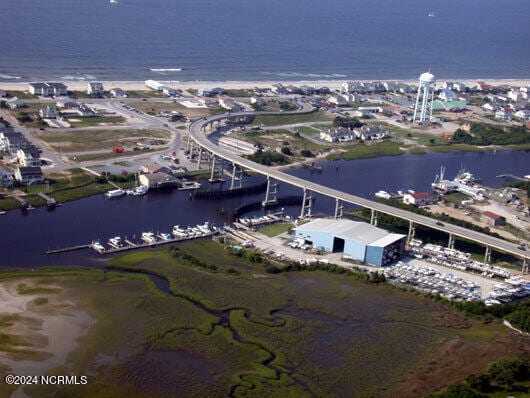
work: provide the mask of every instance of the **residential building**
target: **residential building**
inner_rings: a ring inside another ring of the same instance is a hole
[[[488,111],[494,112],[498,110],[500,107],[498,104],[494,103],[491,103],[490,102],[483,104],[481,107],[483,110]]]
[[[453,90],[447,89],[442,89],[439,94],[438,97],[443,101],[452,101],[457,100],[457,95]]]
[[[342,253],[344,257],[352,260],[364,262],[376,266],[383,266],[388,265],[400,259],[404,254],[405,235],[391,233],[366,223],[344,219],[340,220],[317,218],[294,229],[293,240],[299,243],[310,245],[314,248],[325,252]]]
[[[287,89],[284,85],[280,83],[275,83],[277,84],[273,84],[271,90],[272,92],[278,95],[284,95],[288,94],[288,90]]]
[[[53,96],[66,96],[67,94],[67,87],[65,84],[56,82],[51,82],[53,83],[46,83],[50,89],[50,92],[51,90]]]
[[[152,80],[148,80],[144,82],[146,86],[157,91],[161,91],[161,89],[164,85],[161,83],[157,81]]]
[[[224,95],[225,93],[225,89],[220,87],[214,87],[212,88],[200,88],[198,91],[198,95],[208,97],[213,97],[219,95]]]
[[[47,97],[48,96],[63,96],[67,95],[67,88],[66,84],[54,82],[48,83],[36,82],[38,83],[29,83],[29,92],[34,95]]]
[[[521,120],[528,121],[530,120],[530,110],[524,109],[515,112],[514,117]]]
[[[17,158],[18,162],[21,166],[26,167],[40,166],[42,163],[40,157],[40,155],[34,146],[32,149],[28,148],[24,149],[19,149],[17,152]]]
[[[139,180],[140,184],[150,189],[169,187],[176,186],[178,182],[177,178],[170,174],[160,172],[156,172],[151,174],[139,174]]]
[[[71,99],[67,98],[61,98],[56,101],[56,105],[58,108],[67,109],[73,109],[78,107],[79,106],[77,102]]]
[[[347,106],[348,104],[347,100],[345,99],[344,98],[342,95],[334,94],[335,95],[330,95],[327,97],[327,101],[330,105],[339,106]]]
[[[236,112],[240,111],[244,108],[243,107],[235,102],[232,98],[225,96],[220,96],[218,97],[219,103],[219,105],[223,108],[232,112]]]
[[[152,174],[162,172],[162,173],[171,174],[171,170],[167,167],[160,164],[156,162],[152,162],[150,163],[142,164],[140,167],[140,172],[146,174]]]
[[[501,120],[511,120],[512,118],[512,109],[505,107],[507,108],[501,108],[497,110],[495,114],[495,118]]]
[[[302,94],[305,95],[311,95],[316,94],[317,91],[316,88],[308,85],[301,85],[299,89]]]
[[[178,92],[174,89],[167,86],[162,86],[161,89],[162,93],[168,96],[175,96],[177,93]]]
[[[251,97],[250,99],[250,103],[252,104],[256,104],[256,106],[260,106],[264,105],[266,101],[261,97]]]
[[[383,108],[380,106],[377,106],[373,107],[358,107],[357,109],[360,111],[365,111],[371,113],[381,113],[383,112]]]
[[[7,92],[4,90],[0,90],[0,98],[5,98],[7,96]]]
[[[24,104],[18,97],[13,97],[9,99],[7,99],[6,103],[9,108],[12,109],[16,109],[20,108],[25,105]]]
[[[353,131],[349,129],[342,127],[334,127],[336,128],[331,128],[325,131],[320,131],[320,139],[325,141],[332,142],[347,142],[355,140],[355,135]]]
[[[97,113],[91,108],[84,104],[80,104],[78,108],[77,107],[76,112],[79,116],[86,117],[92,117],[97,116]]]
[[[418,206],[422,206],[431,205],[436,203],[436,198],[431,195],[430,193],[426,192],[408,192],[403,195],[403,203]]]
[[[45,108],[41,108],[39,111],[39,116],[43,119],[56,119],[60,116],[59,115],[57,108],[56,108],[48,106]]]
[[[127,95],[125,91],[120,88],[113,88],[110,90],[110,94],[114,97],[121,98],[127,97]]]
[[[14,180],[13,175],[10,170],[1,166],[0,167],[0,188],[9,188],[13,187]]]
[[[384,139],[389,137],[389,133],[380,126],[376,125],[364,125],[359,128],[354,130],[355,134],[358,139],[365,140],[379,140]]]
[[[22,185],[29,185],[36,184],[44,182],[44,178],[42,172],[41,167],[18,167],[15,172],[15,180]]]
[[[484,223],[485,221],[488,225],[493,226],[501,226],[506,224],[506,218],[490,211],[484,211],[481,218]]]
[[[19,149],[24,149],[31,145],[21,133],[13,131],[6,131],[0,133],[0,140],[2,144],[10,154],[15,155]]]
[[[94,96],[103,96],[104,92],[104,88],[102,83],[98,82],[89,82],[87,85],[87,94]]]

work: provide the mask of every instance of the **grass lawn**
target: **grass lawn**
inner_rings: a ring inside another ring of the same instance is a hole
[[[310,122],[325,122],[330,121],[334,118],[332,116],[323,111],[317,111],[305,114],[267,115],[258,115],[255,119],[253,123],[257,125],[273,126],[277,126],[290,124]]]
[[[384,140],[376,143],[364,143],[366,144],[359,143],[354,145],[342,147],[342,152],[338,152],[330,154],[326,157],[329,160],[340,160],[338,159],[350,160],[383,156],[392,156],[404,154],[404,151],[400,149],[400,144],[390,140]]]
[[[87,154],[82,154],[74,156],[69,156],[69,159],[74,162],[79,163],[87,161],[102,160],[117,159],[132,156],[146,154],[153,152],[153,148],[148,150],[134,151],[127,151],[120,153],[114,153],[110,151],[106,152],[91,153]],[[170,147],[163,147],[161,148],[157,148],[157,150],[161,150]]]
[[[110,149],[117,146],[127,147],[128,146],[135,146],[139,140],[152,139],[161,139],[166,142],[170,137],[170,133],[168,131],[156,129],[112,129],[93,130],[61,131],[56,131],[50,130],[37,132],[34,134],[47,144],[53,149],[63,152],[88,151],[102,149]]]
[[[273,223],[275,224],[268,225],[258,229],[259,232],[269,237],[274,237],[279,235],[285,232],[287,232],[292,228],[295,226],[291,223]]]
[[[55,297],[89,313],[94,322],[69,355],[69,369],[76,374],[83,371],[96,381],[85,386],[32,386],[30,396],[60,396],[70,396],[95,398],[113,396],[143,397],[148,396],[284,396],[299,397],[322,396],[351,396],[352,391],[361,396],[423,396],[445,385],[460,381],[467,374],[480,371],[492,361],[528,347],[528,341],[510,333],[496,321],[487,324],[455,312],[432,300],[385,285],[374,285],[356,280],[349,276],[319,271],[304,271],[275,274],[264,273],[262,264],[250,262],[229,252],[221,245],[211,240],[178,245],[178,251],[167,248],[132,252],[115,257],[109,262],[110,271],[56,268],[24,272],[1,272],[0,277],[11,283],[24,285],[24,291],[51,301]],[[168,281],[171,295],[158,290],[152,280],[139,272],[155,273]],[[8,333],[15,319],[6,319],[0,325]],[[138,273],[114,273],[112,268],[133,270]],[[17,343],[4,338],[4,346],[10,347]],[[215,272],[197,264],[216,266]],[[237,269],[236,273],[225,272],[230,268]],[[41,290],[54,287],[53,293]],[[49,306],[44,299],[38,305]]]

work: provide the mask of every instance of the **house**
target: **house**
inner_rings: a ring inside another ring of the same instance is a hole
[[[40,157],[40,155],[34,146],[33,148],[19,149],[17,152],[17,158],[18,162],[21,166],[26,167],[40,166],[42,163]]]
[[[58,108],[69,109],[77,108],[79,106],[77,102],[68,98],[61,98],[56,101],[56,105]]]
[[[362,99],[359,95],[347,93],[342,93],[344,94],[338,94],[343,98],[348,102],[359,103],[363,100]]]
[[[327,101],[330,105],[339,106],[346,106],[348,103],[346,99],[344,99],[344,97],[340,95],[331,95],[327,97]]]
[[[67,87],[66,85],[62,83],[53,82],[51,83],[46,83],[46,84],[49,88],[53,96],[66,96],[67,94]]]
[[[398,92],[402,94],[409,94],[415,91],[415,87],[412,86],[405,83],[401,83],[401,82],[396,85],[398,86],[397,91]]]
[[[11,98],[6,101],[7,105],[10,109],[16,109],[20,108],[25,105],[24,104],[18,97],[15,97]]]
[[[6,168],[4,168],[0,166],[0,188],[9,188],[13,187],[14,178],[10,170]]]
[[[457,92],[462,93],[467,91],[467,87],[464,83],[458,82],[454,82],[453,85],[452,90]]]
[[[84,104],[80,104],[78,108],[77,107],[76,112],[79,116],[86,117],[92,117],[97,116],[97,113],[91,108]]]
[[[332,142],[349,142],[355,140],[355,135],[353,131],[349,129],[342,127],[338,127],[336,128],[331,128],[325,131],[320,131],[320,139],[325,141]]]
[[[232,98],[225,96],[219,96],[218,101],[219,99],[219,105],[223,108],[232,112],[235,112],[240,111],[243,109],[241,105],[237,104]]]
[[[56,108],[48,106],[45,108],[41,108],[39,111],[39,116],[43,119],[56,119],[60,116],[59,115],[57,108]]]
[[[314,87],[307,85],[301,85],[299,89],[302,94],[305,95],[312,95],[316,93],[317,91]]]
[[[160,86],[160,91],[164,94],[171,97],[171,96],[175,96],[177,94],[176,90],[167,86],[162,86],[161,88]]]
[[[99,82],[89,82],[87,85],[87,94],[94,96],[103,96],[104,92],[103,84]]]
[[[341,89],[342,92],[351,93],[366,93],[366,89],[364,84],[360,82],[354,81],[356,82],[346,82],[342,84]]]
[[[15,180],[18,181],[22,185],[29,185],[43,183],[44,179],[42,172],[41,167],[20,167],[16,169],[15,174]]]
[[[353,114],[354,117],[363,118],[370,118],[372,114],[370,111],[364,110],[360,110],[358,109],[354,111]]]
[[[278,95],[284,95],[288,94],[288,90],[287,89],[284,85],[280,83],[275,83],[277,84],[273,84],[271,90],[272,92]]]
[[[457,99],[457,95],[456,94],[453,90],[447,89],[442,89],[439,94],[438,97],[443,101],[453,101]]]
[[[458,93],[457,100],[461,101],[465,101],[467,105],[468,104],[469,104],[471,100],[471,96],[468,94],[459,94]]]
[[[114,97],[121,98],[127,97],[127,95],[125,91],[120,88],[113,88],[110,90],[110,94]]]
[[[422,206],[431,205],[436,203],[436,199],[428,192],[409,192],[404,194],[403,199],[403,204],[411,204],[417,206]]]
[[[366,125],[354,130],[356,137],[362,140],[377,140],[384,139],[389,137],[389,133],[381,127],[376,125]]]
[[[5,98],[7,96],[7,92],[4,90],[0,90],[0,98]]]
[[[496,111],[495,116],[496,119],[503,120],[511,120],[512,118],[512,110],[509,108],[500,108],[500,109]]]
[[[21,133],[13,131],[8,131],[0,133],[0,139],[7,150],[10,154],[15,155],[18,150],[26,148],[31,145],[25,138]]]
[[[220,87],[215,87],[213,88],[202,88],[198,89],[198,95],[208,97],[213,97],[219,95],[224,95],[225,93],[225,89]]]
[[[259,97],[251,97],[250,99],[250,103],[253,104],[255,104],[257,106],[261,106],[265,104],[265,100],[263,98]]]
[[[512,89],[507,93],[507,97],[512,101],[515,102],[520,101],[524,99],[528,99],[528,97],[527,93],[516,89]]]
[[[491,226],[501,226],[506,224],[506,218],[490,211],[484,211],[481,216],[481,220]]]
[[[383,82],[383,85],[386,91],[389,92],[397,92],[399,87],[397,82]]]
[[[159,172],[148,174],[140,174],[139,179],[140,184],[150,189],[157,188],[161,188],[175,186],[178,182],[177,178],[170,174]]]
[[[379,106],[375,106],[377,107],[358,107],[358,110],[361,111],[365,111],[371,113],[381,113],[383,112],[383,108]]]
[[[41,82],[36,82],[38,83],[29,83],[29,91],[32,95],[41,96],[49,96],[53,95],[53,90],[50,86],[45,83]]]
[[[47,97],[48,96],[63,96],[67,95],[67,88],[66,84],[53,82],[51,83],[45,83],[39,82],[37,83],[29,83],[29,92],[34,95]]]
[[[490,111],[494,112],[498,110],[501,107],[497,104],[495,103],[491,103],[489,102],[484,104],[483,104],[481,108],[486,111]]]
[[[530,110],[524,109],[516,112],[515,111],[514,117],[521,120],[528,121],[530,120]]]
[[[473,87],[474,90],[479,91],[483,91],[485,92],[493,90],[494,87],[482,81],[478,81]]]

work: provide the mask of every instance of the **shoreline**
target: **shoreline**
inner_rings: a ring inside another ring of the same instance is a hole
[[[329,80],[324,79],[320,80],[273,80],[269,79],[265,80],[228,80],[224,81],[216,80],[194,80],[190,81],[170,80],[156,80],[175,89],[195,89],[220,86],[226,89],[252,89],[256,87],[268,88],[275,84],[280,83],[286,85],[299,85],[304,84],[321,86],[325,85],[332,89],[339,88],[344,82],[351,81],[367,82],[376,81],[389,81],[410,84],[417,84],[417,79],[352,79],[344,78],[339,80],[335,79]],[[119,87],[125,90],[146,91],[152,90],[145,85],[145,81],[135,80],[91,80],[87,79],[82,81],[60,80],[48,80],[66,84],[70,90],[78,91],[86,89],[87,82],[98,81],[104,85],[106,90],[115,87]],[[530,78],[517,78],[465,79],[438,78],[437,83],[448,81],[461,82],[469,86],[479,81],[495,86],[502,85],[509,85],[518,87],[530,85]],[[0,82],[0,89],[8,91],[27,91],[28,85],[32,81],[18,81],[16,82]]]

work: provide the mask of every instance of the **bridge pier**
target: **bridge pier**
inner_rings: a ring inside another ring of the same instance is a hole
[[[223,182],[224,182],[224,171],[223,160],[219,158],[218,166],[216,160],[216,156],[212,154],[211,173],[209,181],[210,183]],[[218,175],[219,174],[218,178],[215,177],[217,171]]]
[[[199,152],[197,162],[197,170],[199,170],[201,169],[202,157],[203,151],[202,147],[199,147]]]
[[[411,221],[409,221],[409,229],[407,237],[407,244],[410,244],[410,241],[414,238],[415,234],[415,226],[413,222]]]
[[[277,204],[278,183],[273,179],[269,177],[271,176],[267,176],[267,185],[265,197],[264,201],[262,201],[262,206],[265,207],[272,204]]]
[[[237,188],[241,188],[243,184],[243,173],[242,169],[239,169],[237,165],[234,162],[233,166],[231,178],[230,190]],[[236,181],[238,181],[238,186],[236,186]]]
[[[528,268],[527,259],[525,259],[527,258],[523,259],[522,269],[522,273],[525,274],[529,273],[528,272]]]
[[[338,198],[336,198],[335,210],[334,217],[336,219],[340,218],[340,220],[343,216],[343,202]]]
[[[490,246],[486,246],[485,254],[484,259],[484,263],[489,263],[491,260],[491,248]]]
[[[371,209],[371,215],[370,224],[376,226],[377,226],[378,220],[378,212],[373,209]]]
[[[306,217],[310,218],[311,217],[312,205],[313,199],[311,191],[307,190],[304,186],[303,194],[303,198],[301,210],[300,219],[306,218]]]
[[[454,249],[455,243],[455,239],[453,235],[454,234],[449,234],[448,247],[450,249]]]

